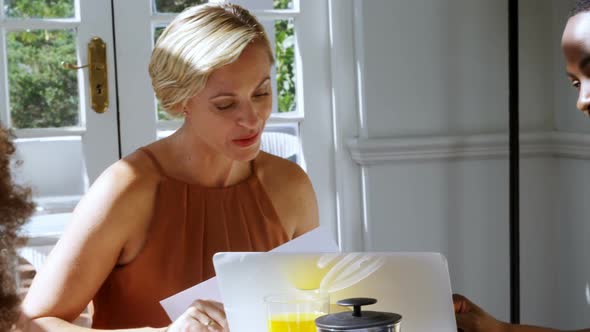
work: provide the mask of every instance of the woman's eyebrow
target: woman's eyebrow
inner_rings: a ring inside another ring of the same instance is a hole
[[[259,84],[258,87],[262,86],[264,84],[268,81],[270,80],[270,76],[265,77]]]
[[[209,100],[211,100],[220,97],[235,97],[236,95],[235,93],[229,92],[221,92],[209,98]],[[257,88],[259,88],[264,84],[270,80],[270,76],[266,76],[266,77],[262,79],[262,81],[258,84]]]

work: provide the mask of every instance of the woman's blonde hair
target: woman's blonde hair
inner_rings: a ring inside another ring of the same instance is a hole
[[[168,25],[159,38],[152,53],[149,71],[154,91],[162,106],[167,112],[174,115],[178,113],[177,106],[182,105],[190,98],[200,92],[205,85],[208,77],[212,71],[237,60],[246,46],[255,41],[259,41],[267,50],[272,63],[274,60],[270,43],[262,25],[249,11],[238,5],[225,3],[199,5],[187,9],[181,13]]]

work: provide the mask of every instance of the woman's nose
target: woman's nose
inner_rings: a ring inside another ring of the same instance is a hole
[[[577,108],[581,111],[585,113],[589,113],[590,111],[590,82],[584,82],[586,83],[582,83],[582,85],[580,88],[579,96],[577,102]]]
[[[243,109],[239,112],[238,124],[244,127],[251,129],[257,129],[259,123],[259,119],[257,110],[253,104],[249,103],[244,105]]]

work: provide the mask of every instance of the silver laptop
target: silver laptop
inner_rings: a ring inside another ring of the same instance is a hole
[[[403,331],[426,332],[457,332],[452,301],[452,293],[446,258],[439,253],[382,253],[378,252],[362,253],[273,253],[227,252],[214,255],[214,264],[223,301],[230,326],[231,332],[259,332],[268,331],[267,297],[307,289],[319,288],[329,293],[330,302],[334,303],[342,299],[360,297],[377,299],[377,303],[363,308],[363,310],[380,311],[396,313],[402,316],[401,326]]]

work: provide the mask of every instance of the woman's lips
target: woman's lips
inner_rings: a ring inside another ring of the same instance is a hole
[[[253,145],[258,140],[259,134],[261,132],[257,132],[257,133],[251,136],[243,138],[233,140],[233,142],[237,145],[241,147],[247,147]]]

